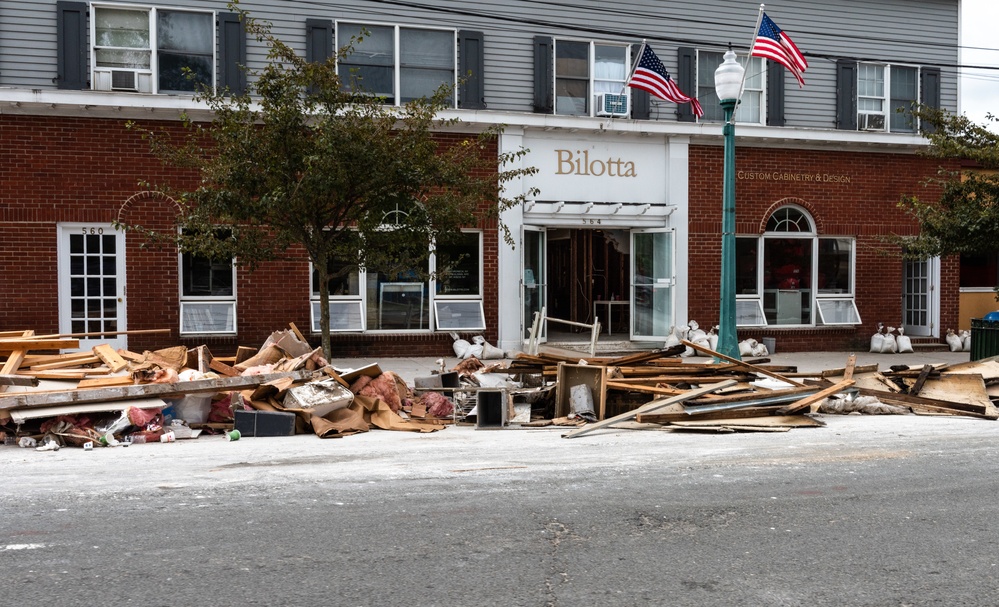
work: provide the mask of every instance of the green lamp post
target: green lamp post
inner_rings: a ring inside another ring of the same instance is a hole
[[[737,62],[735,53],[730,50],[725,53],[723,62],[715,71],[715,89],[724,113],[723,137],[724,141],[722,240],[719,333],[717,352],[731,358],[741,360],[739,349],[736,324],[735,263],[735,125],[734,115],[741,91],[745,69]]]

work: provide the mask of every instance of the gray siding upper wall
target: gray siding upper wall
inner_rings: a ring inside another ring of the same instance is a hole
[[[354,20],[377,23],[475,29],[484,32],[485,98],[488,110],[531,112],[533,97],[533,37],[539,35],[597,41],[638,43],[646,38],[671,72],[676,76],[678,46],[691,46],[706,50],[724,50],[729,43],[744,55],[752,39],[759,5],[741,0],[661,1],[614,2],[609,0],[472,0],[464,1],[416,0],[375,2],[363,0],[242,0],[239,5],[255,17],[272,23],[274,34],[304,54],[306,18]],[[768,6],[768,15],[794,39],[809,61],[805,88],[799,89],[794,79],[785,73],[785,111],[788,127],[834,128],[836,95],[835,59],[844,58],[941,67],[941,102],[944,109],[957,110],[958,0],[838,0],[834,2],[810,1]],[[56,89],[56,0],[0,0],[0,87]],[[227,11],[225,2],[213,0],[171,0],[153,5]],[[259,68],[266,57],[266,49],[253,38],[247,41],[249,67]],[[653,104],[651,119],[675,120],[673,104]]]

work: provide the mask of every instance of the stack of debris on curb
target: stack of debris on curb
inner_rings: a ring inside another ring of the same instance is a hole
[[[999,414],[991,399],[999,397],[999,361],[992,359],[951,365],[897,366],[882,372],[877,365],[858,367],[852,355],[843,368],[800,374],[795,367],[770,365],[767,358],[745,361],[729,358],[700,344],[684,340],[674,347],[614,357],[585,357],[578,353],[547,348],[534,355],[518,354],[511,362],[488,364],[469,356],[448,371],[443,359],[411,388],[399,375],[374,363],[357,369],[332,368],[292,323],[289,330],[276,331],[258,348],[239,347],[234,357],[213,357],[206,346],[179,346],[142,354],[99,345],[87,352],[51,353],[79,348],[79,335],[34,335],[32,331],[0,332],[0,432],[5,443],[51,451],[67,445],[88,448],[196,438],[202,433],[223,434],[230,439],[312,433],[322,438],[341,437],[373,429],[433,432],[452,424],[473,423],[478,428],[571,426],[565,437],[576,437],[614,425],[691,432],[781,431],[825,425],[815,414],[883,414],[956,415],[995,420]],[[714,359],[704,363],[680,356],[690,348]]]
[[[55,451],[64,445],[89,448],[196,438],[203,432],[223,433],[231,440],[246,436],[276,436],[311,432],[321,437],[341,437],[375,428],[423,432],[439,431],[450,418],[451,410],[429,407],[441,417],[425,413],[418,419],[406,413],[422,403],[396,374],[373,366],[341,373],[327,365],[319,349],[312,349],[293,323],[290,330],[274,332],[259,349],[240,347],[234,357],[213,357],[206,346],[189,349],[183,345],[142,354],[99,345],[87,352],[52,354],[46,352],[79,348],[79,335],[34,336],[32,331],[0,332],[0,432],[4,443]]]

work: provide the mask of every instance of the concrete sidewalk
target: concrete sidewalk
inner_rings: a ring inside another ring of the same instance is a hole
[[[411,385],[416,377],[428,376],[440,367],[437,362],[441,357],[387,357],[383,358],[335,358],[329,363],[337,369],[354,369],[376,362],[383,371],[393,371]],[[895,365],[906,365],[910,367],[920,367],[926,364],[951,364],[970,361],[970,352],[931,351],[900,354],[880,354],[865,352],[856,352],[858,365],[878,364],[880,369],[886,370]],[[813,372],[844,367],[851,352],[789,352],[773,354],[767,357],[772,365],[795,365],[800,372]],[[442,357],[447,370],[452,368],[461,360],[453,356]],[[686,363],[704,363],[712,360],[706,356],[683,358]],[[498,363],[508,364],[511,359],[482,361],[487,364]],[[586,357],[586,353],[580,353],[580,357]]]

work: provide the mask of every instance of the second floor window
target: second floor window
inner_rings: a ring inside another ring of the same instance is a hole
[[[590,116],[600,111],[596,104],[600,94],[623,95],[628,94],[625,84],[630,66],[629,61],[629,47],[622,45],[604,45],[591,42],[556,40],[554,45],[555,63],[555,113],[562,115],[575,115]]]
[[[745,83],[741,101],[736,112],[736,121],[741,123],[756,124],[763,124],[766,118],[764,110],[766,101],[764,95],[766,88],[766,70],[764,60],[758,57],[752,57],[747,66],[740,58],[740,62],[746,69]],[[696,95],[705,114],[700,120],[709,121],[722,121],[725,115],[715,90],[714,81],[714,72],[723,61],[724,52],[697,51],[697,88]]]
[[[858,67],[857,98],[858,124],[859,130],[888,130],[892,132],[915,132],[915,125],[911,115],[899,110],[905,110],[919,98],[918,83],[918,68],[906,66],[891,66],[878,64],[860,63]]]
[[[443,30],[349,23],[337,23],[337,43],[342,46],[354,39],[352,53],[343,57],[338,64],[339,75],[345,85],[351,89],[385,98],[388,103],[400,105],[419,98],[430,97],[442,85],[453,86],[456,81],[456,39],[454,30]]]
[[[92,34],[94,64],[92,81],[94,90],[114,90],[152,93],[161,92],[194,92],[199,84],[210,85],[214,84],[215,44],[214,13],[182,11],[153,8],[124,8],[94,5]]]

